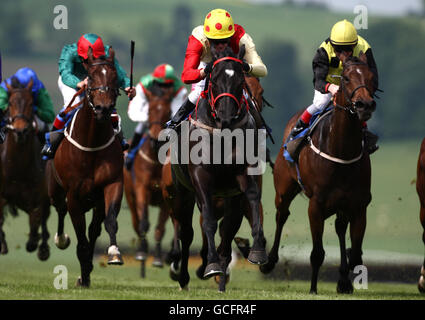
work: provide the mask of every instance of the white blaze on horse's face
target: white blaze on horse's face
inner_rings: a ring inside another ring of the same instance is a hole
[[[233,77],[234,73],[234,70],[230,69],[226,69],[225,72],[229,77]]]
[[[361,75],[362,75],[362,71],[358,68],[356,68],[357,73]]]
[[[106,76],[107,70],[104,68],[102,68],[102,72],[101,70],[102,74]]]

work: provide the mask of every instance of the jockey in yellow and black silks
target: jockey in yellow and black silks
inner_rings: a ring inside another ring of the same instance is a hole
[[[294,137],[308,126],[311,118],[314,113],[321,111],[327,106],[339,89],[340,77],[343,67],[340,59],[341,55],[358,57],[362,51],[366,55],[369,67],[374,76],[373,79],[373,93],[378,87],[378,73],[377,68],[371,47],[365,39],[358,35],[356,30],[353,24],[346,20],[343,20],[336,23],[331,30],[330,37],[323,42],[317,50],[312,63],[314,76],[313,80],[314,86],[314,94],[313,103],[307,107],[301,116],[289,136]],[[368,152],[372,153],[379,148],[376,144],[377,136],[368,131],[365,122],[364,127]]]

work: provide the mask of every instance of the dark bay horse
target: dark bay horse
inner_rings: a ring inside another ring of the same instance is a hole
[[[422,237],[423,242],[425,246],[425,138],[424,138],[421,145],[418,161],[417,168],[417,177],[416,186],[420,201],[420,219],[422,226],[424,230]],[[421,270],[421,275],[418,284],[418,288],[421,293],[425,293],[425,257]]]
[[[27,252],[32,252],[38,248],[38,258],[43,261],[49,259],[50,251],[48,243],[49,235],[47,227],[47,220],[50,214],[50,204],[45,177],[45,164],[42,160],[40,154],[42,146],[38,137],[38,133],[33,106],[32,79],[26,87],[20,83],[17,78],[12,78],[11,86],[6,83],[9,94],[9,104],[6,112],[7,132],[5,142],[0,146],[1,164],[1,180],[3,187],[0,196],[0,233],[1,253],[5,255],[8,251],[4,233],[1,228],[3,224],[5,206],[9,206],[11,212],[16,214],[18,208],[29,214],[30,233],[26,248]],[[41,225],[41,245],[37,246],[40,239],[39,231]]]
[[[213,158],[214,154],[212,142],[216,133],[215,129],[221,131],[227,129],[232,133],[237,129],[246,134],[248,128],[257,133],[254,120],[250,117],[244,101],[243,91],[245,83],[241,60],[246,49],[242,46],[237,59],[230,49],[219,52],[212,50],[214,65],[209,82],[208,99],[204,98],[199,100],[196,110],[190,124],[189,134],[195,133],[210,137],[205,140],[209,161],[199,163],[190,156],[188,164],[172,164],[172,173],[175,184],[175,193],[173,204],[172,213],[179,225],[179,236],[182,246],[180,272],[178,279],[181,288],[186,288],[190,278],[187,269],[189,254],[189,248],[193,238],[192,218],[195,200],[202,215],[202,228],[208,242],[207,261],[203,277],[208,278],[216,275],[220,276],[219,291],[225,291],[225,279],[224,274],[231,259],[231,244],[243,218],[242,201],[248,201],[253,219],[252,232],[254,242],[247,259],[253,264],[262,264],[266,262],[265,241],[260,216],[260,210],[261,190],[256,176],[247,173],[252,165],[247,162],[245,157],[241,163],[237,163],[235,159],[238,153],[233,143],[230,154],[223,154],[218,164]],[[217,221],[219,217],[214,210],[214,197],[226,197],[229,210],[225,210],[222,233],[222,244],[216,249],[214,237],[217,229]],[[189,143],[189,150],[192,155],[197,145],[192,139]],[[225,162],[223,157],[228,157],[233,161]]]
[[[154,94],[147,90],[146,94],[149,102],[149,113],[148,122],[149,130],[145,141],[135,157],[134,164],[131,172],[124,168],[124,189],[127,202],[131,212],[133,227],[139,238],[139,245],[136,255],[136,260],[146,261],[148,253],[148,243],[146,235],[149,229],[149,219],[148,205],[159,207],[159,214],[154,236],[156,241],[154,255],[153,266],[159,267],[163,267],[161,244],[165,231],[165,225],[169,217],[169,212],[164,203],[161,186],[162,166],[158,159],[158,151],[160,144],[158,137],[166,122],[170,119],[171,113],[171,103],[173,96],[173,87],[163,87]]]
[[[58,240],[57,244],[61,249],[68,245],[69,241],[64,240],[63,228],[64,216],[69,212],[77,238],[77,255],[81,268],[81,276],[78,280],[77,285],[86,287],[90,286],[90,274],[93,268],[92,260],[96,240],[101,232],[101,225],[103,220],[110,239],[110,246],[108,250],[108,264],[124,264],[117,245],[116,234],[118,229],[117,218],[121,205],[123,190],[123,157],[122,148],[111,123],[111,113],[115,106],[119,90],[116,71],[114,63],[114,52],[111,48],[109,58],[94,59],[90,48],[87,67],[89,78],[82,106],[73,117],[71,123],[65,130],[65,138],[60,145],[53,160],[49,162],[49,196],[59,215],[58,232]],[[86,226],[85,213],[93,207],[92,221],[88,229],[88,240],[86,236]]]
[[[276,192],[275,203],[277,209],[276,216],[277,225],[273,246],[269,254],[269,263],[259,268],[265,273],[270,272],[278,261],[279,244],[283,227],[290,213],[288,207],[297,194],[302,190],[309,199],[308,213],[313,244],[310,260],[312,268],[311,286],[310,293],[317,293],[317,281],[319,269],[323,262],[325,254],[322,241],[325,219],[336,213],[335,229],[340,242],[341,262],[339,271],[340,275],[337,288],[338,293],[353,293],[353,287],[348,275],[355,266],[362,264],[362,245],[366,224],[366,209],[371,200],[371,168],[369,155],[363,147],[362,123],[370,118],[376,106],[373,96],[372,74],[367,65],[366,55],[362,54],[359,58],[348,58],[344,60],[340,89],[334,98],[334,106],[331,112],[321,120],[311,134],[310,145],[303,148],[300,153],[298,163],[299,177],[296,166],[285,160],[283,156],[284,147],[282,146],[276,160],[274,171],[274,184]],[[299,111],[289,122],[285,129],[283,142],[287,139],[288,135],[302,111]],[[345,236],[348,223],[350,227],[351,251],[346,250]]]

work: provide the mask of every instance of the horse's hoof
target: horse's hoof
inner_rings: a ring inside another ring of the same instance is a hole
[[[143,261],[147,260],[147,256],[148,256],[146,252],[138,251],[137,251],[135,255],[135,260],[139,261]]]
[[[338,280],[337,289],[337,293],[342,294],[352,294],[353,292],[353,287],[351,281],[347,279],[348,280]]]
[[[268,257],[265,250],[250,250],[249,256],[248,257],[248,261],[253,264],[259,265],[263,265],[267,263],[268,261]]]
[[[266,264],[260,265],[259,270],[260,268],[260,271],[264,274],[268,274],[273,271],[274,267],[275,267],[275,263],[274,263],[270,261],[269,260]]]
[[[66,234],[61,234],[60,236],[56,233],[54,238],[55,244],[59,249],[63,250],[69,247],[70,243],[70,237]]]
[[[188,285],[187,285],[183,287],[181,287],[180,286],[179,291],[187,291],[185,292],[189,291]]]
[[[159,268],[163,268],[163,263],[161,259],[157,257],[155,258],[154,259],[152,263],[152,266]]]
[[[85,282],[83,282],[81,277],[78,277],[76,284],[77,287],[84,288],[89,288],[90,286],[90,280],[89,280]]]
[[[27,252],[33,252],[37,249],[38,243],[39,242],[28,241],[26,244],[26,248]]]
[[[206,266],[205,271],[203,277],[204,279],[208,279],[214,276],[220,275],[224,275],[224,273],[221,268],[221,266],[217,263],[211,263]]]
[[[230,272],[226,271],[226,274],[224,275],[225,277],[225,284],[229,284],[228,283],[230,280]],[[220,284],[220,276],[215,276],[214,279],[217,284]],[[223,291],[224,293],[224,290]]]
[[[37,255],[40,261],[45,261],[49,258],[50,254],[50,249],[48,245],[46,244],[42,245],[44,244],[40,245],[38,251]]]
[[[196,274],[198,278],[202,280],[207,280],[204,278],[205,268],[205,267],[206,266],[202,265],[201,266],[200,265],[196,271]]]
[[[170,273],[170,278],[174,281],[179,281],[180,275],[180,270],[178,264],[177,267],[175,262],[171,262],[170,266],[170,270],[169,275]]]
[[[1,243],[0,250],[0,254],[5,255],[8,253],[8,248],[6,242],[2,242],[4,243]]]
[[[120,252],[119,251],[118,247],[114,245],[113,245],[109,247],[108,252],[108,262],[106,262],[110,265],[123,265],[123,263],[124,263]]]
[[[425,293],[425,276],[423,275],[421,275],[419,279],[418,285],[418,289],[420,293]]]

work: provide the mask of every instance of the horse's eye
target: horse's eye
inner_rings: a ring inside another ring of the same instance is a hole
[[[349,82],[350,81],[348,77],[344,76],[343,75],[343,79],[345,82]]]

